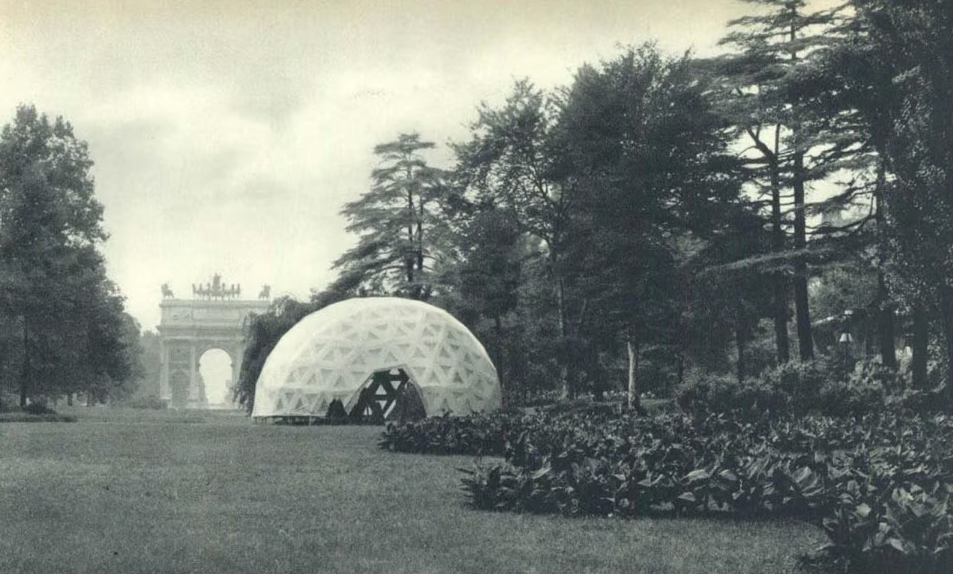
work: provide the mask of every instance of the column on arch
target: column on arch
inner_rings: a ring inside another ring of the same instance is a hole
[[[237,387],[244,355],[244,341],[241,339],[237,339],[228,351],[231,361],[231,378],[228,391],[230,401],[234,396],[234,392]]]
[[[190,404],[194,404],[198,402],[199,398],[198,379],[199,375],[197,361],[198,361],[196,345],[194,340],[191,340],[189,344],[190,352],[190,358],[189,367],[190,379],[188,401]]]
[[[159,400],[170,401],[172,397],[169,376],[170,378],[170,352],[169,345],[164,336],[160,336],[160,370],[159,393]]]

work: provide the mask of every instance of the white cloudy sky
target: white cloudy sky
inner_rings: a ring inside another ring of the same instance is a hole
[[[655,38],[665,50],[711,53],[728,20],[746,11],[739,0],[323,0],[208,0],[191,2],[164,0],[0,0],[0,121],[9,122],[18,103],[32,103],[49,115],[62,115],[72,122],[78,137],[89,142],[99,198],[105,206],[105,226],[112,236],[104,247],[111,275],[126,296],[128,310],[148,329],[158,322],[159,285],[168,281],[178,296],[190,295],[190,283],[207,282],[214,271],[254,296],[264,282],[273,285],[272,293],[307,297],[310,287],[323,288],[332,277],[331,262],[355,241],[345,231],[339,208],[367,189],[374,145],[413,130],[438,143],[463,139],[479,101],[500,102],[517,78],[528,77],[542,87],[566,84],[579,64],[614,57],[620,44],[635,44]]]

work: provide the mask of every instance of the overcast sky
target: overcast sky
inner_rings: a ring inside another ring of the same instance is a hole
[[[728,20],[746,12],[739,0],[534,0],[246,1],[0,0],[0,124],[11,121],[17,103],[32,103],[50,116],[62,115],[72,123],[78,137],[89,142],[99,198],[105,206],[105,226],[111,236],[104,246],[111,276],[127,298],[127,308],[145,328],[153,329],[159,318],[160,284],[168,282],[178,297],[191,296],[191,283],[207,282],[216,271],[229,283],[242,283],[243,294],[257,295],[262,284],[272,284],[272,295],[291,294],[301,298],[332,280],[331,262],[356,241],[345,232],[339,208],[368,189],[373,146],[412,130],[439,144],[462,139],[480,101],[500,102],[517,78],[528,77],[541,87],[568,84],[579,65],[614,57],[622,46],[656,39],[664,50],[711,53]],[[446,161],[446,152],[432,156],[435,164]]]

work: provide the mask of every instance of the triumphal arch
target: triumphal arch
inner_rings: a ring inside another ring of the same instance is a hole
[[[250,315],[264,313],[270,305],[270,286],[264,286],[256,299],[242,298],[241,284],[225,284],[220,275],[215,274],[209,283],[192,285],[192,299],[176,298],[168,284],[162,285],[161,320],[158,326],[161,348],[160,397],[172,408],[204,408],[209,406],[204,382],[199,372],[199,360],[206,351],[219,349],[227,353],[231,362],[231,377],[228,383],[230,396],[239,375],[245,346],[243,328]]]

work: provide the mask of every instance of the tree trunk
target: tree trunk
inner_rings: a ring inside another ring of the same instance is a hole
[[[929,324],[927,314],[922,302],[916,301],[913,311],[912,370],[913,385],[915,389],[926,390],[928,386],[928,356]]]
[[[814,351],[809,309],[807,264],[800,255],[794,265],[794,293],[796,322],[800,360],[807,361],[814,359]],[[804,152],[798,148],[799,127],[792,125],[791,129],[794,142],[792,173],[793,183],[794,221],[794,250],[799,253],[806,249],[806,211],[804,176]],[[790,11],[790,25],[789,38],[792,46],[796,46],[798,13],[796,2],[790,2],[785,5]],[[790,55],[793,66],[799,59],[797,49],[791,49]]]
[[[944,396],[946,403],[947,411],[953,411],[953,288],[943,284],[940,289],[941,293],[941,306],[942,326],[946,349],[947,361],[948,365],[945,380]]]
[[[774,306],[773,315],[775,334],[777,359],[779,364],[783,364],[790,361],[790,346],[787,327],[788,311],[786,281],[782,274],[775,275],[775,288],[773,306]]]
[[[788,314],[788,303],[786,283],[786,279],[783,273],[775,273],[773,279],[774,286],[773,317],[774,322],[777,357],[779,365],[790,361],[790,347],[787,328]],[[784,231],[782,225],[781,194],[779,167],[775,156],[770,161],[771,206],[772,210],[771,220],[772,224],[772,245],[774,253],[781,253],[784,249]],[[775,147],[777,152],[778,142],[778,136],[780,128],[776,127]]]
[[[556,281],[557,295],[557,308],[559,331],[559,346],[557,358],[560,369],[560,375],[561,395],[563,399],[573,398],[574,394],[572,385],[569,365],[570,361],[568,346],[569,342],[568,325],[565,306],[565,288],[563,280],[557,277]]]
[[[628,375],[627,398],[627,410],[630,412],[642,411],[637,385],[637,375],[639,356],[638,342],[631,329],[626,332],[626,344],[628,356]]]
[[[423,226],[424,210],[424,201],[422,197],[418,199],[418,208],[416,230],[416,244],[415,251],[417,271],[416,275],[416,279],[419,284],[417,288],[419,292],[419,299],[425,301],[429,299],[430,293],[423,282],[425,274],[424,263],[424,230]]]
[[[797,258],[794,265],[794,288],[796,319],[798,338],[799,353],[801,361],[808,361],[814,359],[814,351],[809,309],[807,265],[802,256]],[[794,247],[797,252],[803,252],[806,248],[806,227],[803,153],[795,152],[793,157],[794,181],[793,185],[794,205]]]
[[[883,271],[878,271],[878,336],[881,359],[883,365],[892,369],[896,369],[897,365],[895,342],[894,313],[890,300]]]
[[[897,365],[895,339],[895,314],[889,296],[884,270],[886,263],[885,249],[882,244],[878,251],[878,334],[880,350],[883,365],[895,369]],[[879,233],[883,233],[886,224],[883,209],[883,201],[882,197],[886,184],[886,178],[887,170],[885,145],[875,145],[879,158],[877,166],[877,176],[874,201],[875,205],[875,218]]]
[[[416,211],[412,186],[409,184],[412,180],[412,168],[408,165],[405,169],[405,181],[407,185],[407,207],[410,214],[409,220],[407,224],[407,238],[411,248],[411,253],[404,254],[405,273],[411,298],[418,299],[416,295],[416,286],[414,285],[415,273],[415,256],[413,249],[415,243],[414,228],[413,221],[416,215]]]
[[[31,356],[29,345],[29,330],[27,317],[23,314],[23,330],[22,334],[23,342],[23,357],[20,381],[19,382],[19,405],[22,409],[27,406],[28,390],[31,377],[32,379]]]
[[[507,388],[505,382],[505,347],[503,341],[503,333],[501,317],[497,314],[494,318],[494,323],[497,339],[497,351],[496,355],[497,369],[497,373],[501,390],[501,397],[505,397],[506,395],[504,391]]]
[[[735,333],[736,337],[737,355],[738,355],[736,368],[737,382],[742,385],[747,373],[747,368],[745,355],[747,344],[747,336],[745,327],[743,323],[743,319],[739,319],[736,325]]]
[[[814,359],[812,332],[808,304],[807,270],[805,263],[796,263],[795,268],[794,288],[799,356],[802,361],[808,361]]]

